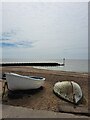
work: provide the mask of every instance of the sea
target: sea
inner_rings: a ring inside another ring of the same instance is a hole
[[[88,73],[88,60],[84,59],[65,59],[65,65],[63,66],[54,66],[56,67],[51,66],[45,67],[47,66],[43,67],[39,67],[33,66],[34,68],[41,69],[53,70],[64,71],[76,72],[80,72],[83,73],[81,72]],[[49,59],[45,60],[47,59],[43,60],[39,60],[25,59],[4,59],[1,61],[6,62],[52,62],[63,63],[63,59]]]
[[[33,68],[42,69],[53,70],[64,71],[77,72],[79,72],[84,73],[82,72],[87,73],[88,73],[88,60],[76,60],[68,59],[66,60],[65,61],[65,65],[64,66],[60,66],[52,67],[53,66],[49,67],[35,67]],[[56,62],[61,63],[63,63],[59,61],[61,60],[57,60]]]

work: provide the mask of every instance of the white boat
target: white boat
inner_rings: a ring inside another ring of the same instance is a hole
[[[13,73],[6,73],[6,80],[8,85],[8,89],[11,90],[21,90],[34,89],[41,88],[39,87],[43,86],[44,82],[45,82],[45,78],[36,76],[25,76]]]

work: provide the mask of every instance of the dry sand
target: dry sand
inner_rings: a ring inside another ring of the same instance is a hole
[[[46,79],[44,86],[36,91],[36,90],[23,91],[19,91],[13,94],[9,92],[6,92],[9,93],[9,97],[8,98],[7,93],[5,97],[4,95],[3,104],[4,104],[16,106],[20,106],[38,110],[45,110],[57,112],[62,112],[78,113],[83,115],[84,113],[87,114],[88,112],[88,74],[86,73],[81,73],[69,72],[57,71],[43,70],[37,69],[30,67],[3,67],[2,70],[2,72],[11,72],[18,73],[24,75],[33,75],[45,77]],[[81,86],[83,93],[84,97],[79,106],[76,106],[76,107],[70,103],[67,102],[57,97],[53,92],[53,87],[56,82],[61,81],[67,81],[65,80],[71,81],[71,80],[76,82]],[[10,96],[12,98],[9,98]]]

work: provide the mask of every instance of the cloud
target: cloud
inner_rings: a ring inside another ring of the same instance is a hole
[[[13,43],[2,42],[1,44],[0,42],[0,47],[17,47],[17,45]]]
[[[16,34],[16,30],[11,30],[8,32],[2,32],[2,34],[0,36],[0,40],[9,40],[16,36],[17,32]]]
[[[0,41],[11,40],[9,38],[1,37],[0,36]]]
[[[1,43],[0,41],[0,47],[33,47],[33,45],[35,41],[32,42],[32,41],[24,37],[22,37],[22,31],[20,35],[20,31],[16,30],[18,31],[14,30],[10,30],[9,32],[3,32],[1,36],[0,34],[0,39]],[[19,36],[18,37],[18,35],[19,35]],[[25,40],[24,41],[24,39],[25,39]]]
[[[33,42],[22,41],[20,42],[0,42],[0,47],[8,47],[8,48],[12,47],[16,48],[14,47],[20,48],[20,47],[24,48],[27,47],[25,48],[29,47],[29,48],[33,47]]]
[[[19,46],[17,47],[33,47],[34,42],[28,41],[23,41],[15,43]]]

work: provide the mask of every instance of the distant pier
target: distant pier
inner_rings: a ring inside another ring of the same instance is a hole
[[[62,64],[56,63],[4,63],[0,64],[0,66],[4,67],[5,65],[5,67],[8,66],[60,66]]]
[[[52,66],[64,66],[65,64],[65,57],[63,60],[63,63],[51,62],[34,62],[36,63],[28,62],[21,62],[23,63],[19,62],[10,62],[0,63],[0,66],[4,67],[9,66],[47,66],[45,67]]]

